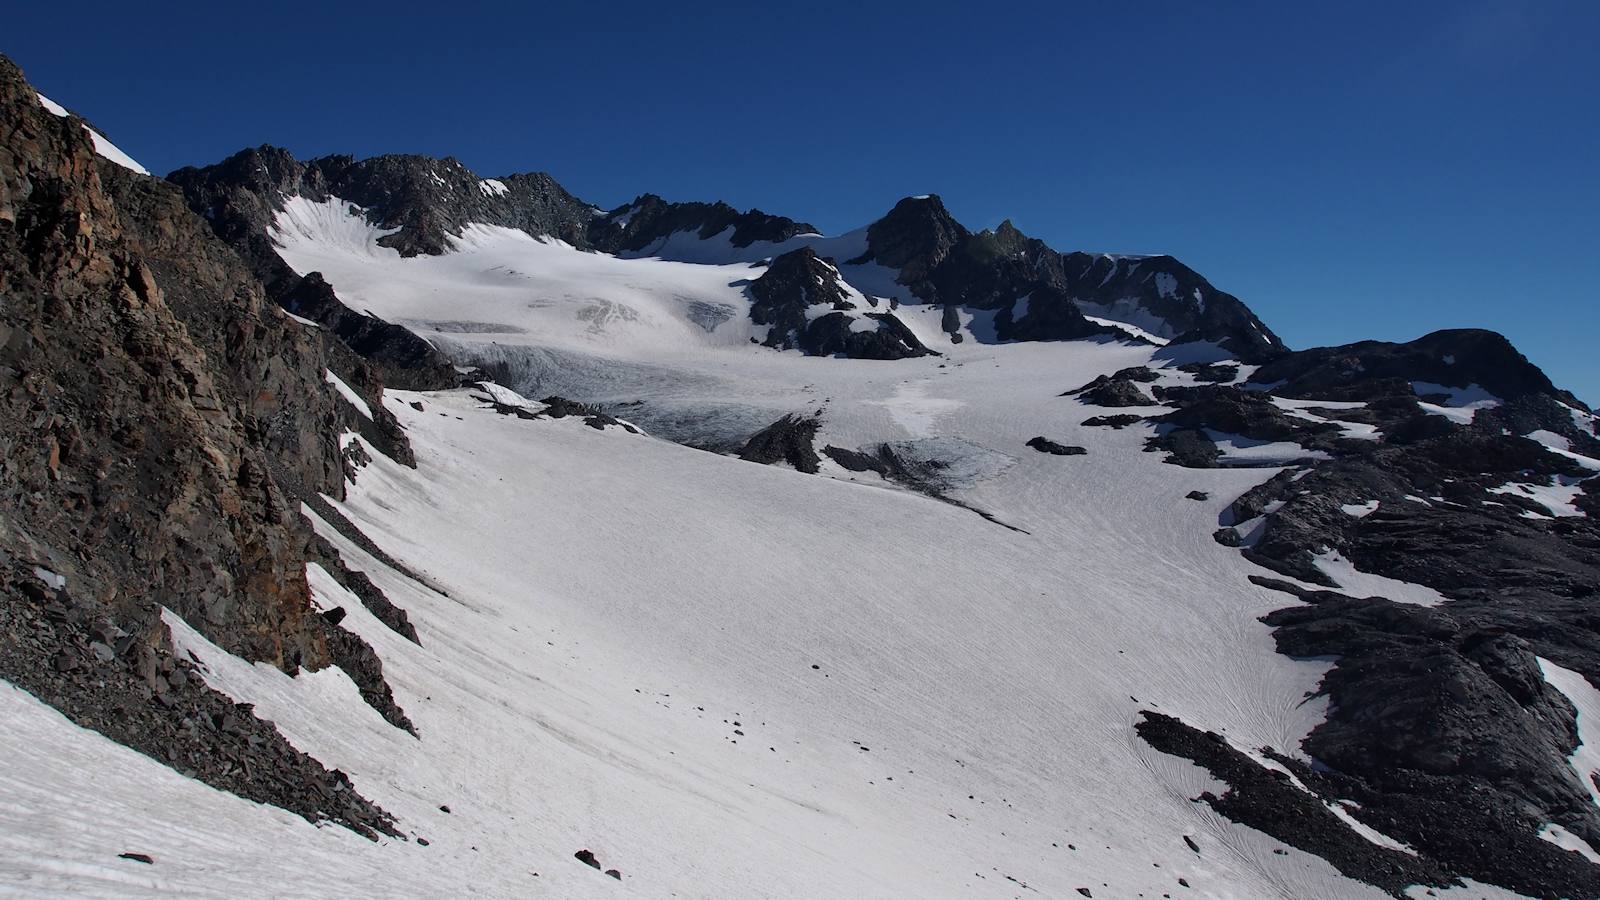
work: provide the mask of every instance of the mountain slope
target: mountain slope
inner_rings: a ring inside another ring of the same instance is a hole
[[[581,204],[545,177],[481,179],[452,162],[409,157],[299,161],[268,147],[161,182],[99,162],[80,123],[55,119],[8,69],[4,150],[19,172],[0,194],[5,376],[66,389],[52,418],[13,402],[8,456],[4,652],[7,769],[0,885],[83,894],[873,897],[1174,896],[1592,896],[1600,894],[1599,656],[1591,622],[1600,446],[1595,418],[1492,333],[1471,331],[1291,353],[1246,308],[1171,259],[1060,254],[1009,227],[970,233],[934,197],[908,198],[872,226],[832,238],[783,217],[648,197],[608,214]],[[127,559],[109,567],[73,529],[99,521],[71,488],[105,469],[79,450],[132,432],[161,439],[147,479],[116,484],[140,524]],[[274,568],[223,603],[142,555],[165,541],[231,575],[263,545]],[[154,648],[148,663],[94,616],[136,624]],[[176,541],[156,523],[158,507],[216,531]],[[128,329],[130,296],[158,326],[153,339]],[[153,382],[123,363],[131,356],[181,376]],[[212,466],[236,477],[163,479]],[[299,669],[262,645],[303,650]]]

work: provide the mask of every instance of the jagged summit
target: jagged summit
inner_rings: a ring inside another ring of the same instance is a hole
[[[868,251],[855,262],[875,262],[901,271],[900,282],[910,286],[923,282],[945,258],[953,247],[969,236],[967,229],[954,219],[937,195],[902,198],[886,215],[868,226]]]

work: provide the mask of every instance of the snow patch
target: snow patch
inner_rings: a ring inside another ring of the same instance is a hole
[[[1542,827],[1537,836],[1566,850],[1578,853],[1592,863],[1600,864],[1600,855],[1588,842],[1557,824],[1551,823]]]
[[[1377,830],[1355,818],[1346,807],[1346,802],[1324,802],[1325,807],[1360,836],[1377,846],[1415,856],[1419,855],[1412,847]]]
[[[1498,407],[1503,401],[1475,383],[1462,388],[1421,381],[1412,381],[1411,385],[1414,392],[1420,397],[1431,395],[1445,395],[1445,401],[1440,405],[1419,400],[1419,406],[1427,412],[1445,417],[1459,424],[1471,424],[1478,409]]]
[[[1600,772],[1600,692],[1582,675],[1540,657],[1538,662],[1546,681],[1567,697],[1575,709],[1579,743],[1568,759],[1576,779],[1596,804],[1600,806],[1600,789],[1594,784],[1594,776]]]
[[[1208,428],[1204,430],[1208,438],[1214,442],[1222,453],[1220,461],[1224,463],[1240,463],[1257,466],[1270,465],[1285,465],[1304,460],[1324,460],[1332,458],[1324,451],[1307,449],[1297,443],[1261,441]]]
[[[1165,339],[1163,343],[1177,336],[1177,331],[1163,318],[1144,308],[1140,299],[1136,297],[1127,297],[1108,303],[1095,303],[1079,300],[1078,305],[1082,313],[1097,320],[1106,319],[1120,325],[1131,326],[1150,335]]]
[[[1342,592],[1355,597],[1381,596],[1393,601],[1431,607],[1447,602],[1448,598],[1433,588],[1361,571],[1353,563],[1333,549],[1315,555],[1314,566],[1334,581]]]
[[[33,575],[51,588],[59,591],[64,589],[67,583],[66,577],[43,567],[35,566],[32,570]]]
[[[1586,515],[1583,511],[1577,508],[1574,501],[1582,494],[1581,479],[1565,476],[1555,476],[1551,485],[1521,482],[1511,482],[1489,489],[1489,493],[1505,495],[1522,496],[1543,506],[1555,517],[1573,517]]]
[[[90,136],[97,154],[110,161],[139,174],[150,175],[148,170],[94,129],[84,125],[84,129]],[[71,117],[70,112],[63,107],[41,94],[36,94],[40,103],[49,113],[59,117]]]
[[[361,396],[330,370],[325,369],[325,379],[341,396],[364,416],[370,420],[373,416],[370,406]]]
[[[1155,276],[1156,286],[1160,296],[1169,298],[1175,296],[1177,288],[1177,281],[1176,277],[1166,272],[1158,272]]]
[[[1112,319],[1084,314],[1084,318],[1093,323],[1118,329],[1133,337],[1145,340],[1157,346],[1166,346],[1171,340],[1134,325]]]

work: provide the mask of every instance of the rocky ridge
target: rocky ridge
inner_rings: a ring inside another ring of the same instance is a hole
[[[295,498],[306,492],[342,496],[346,467],[337,436],[362,418],[327,386],[326,374],[340,356],[319,330],[299,326],[278,308],[236,254],[213,236],[172,186],[103,160],[77,120],[48,113],[14,64],[0,57],[0,381],[0,595],[8,622],[0,675],[30,688],[69,716],[175,767],[183,760],[207,783],[317,818],[330,818],[367,833],[388,828],[386,815],[352,793],[330,805],[323,794],[348,789],[260,722],[229,727],[195,713],[233,706],[160,658],[166,608],[229,652],[292,672],[339,664],[391,723],[408,728],[369,646],[315,611],[305,573],[308,560],[341,570],[341,562],[318,555]]]
[[[1337,660],[1319,690],[1331,700],[1328,719],[1312,731],[1302,749],[1325,766],[1315,769],[1279,758],[1322,803],[1350,803],[1350,815],[1421,854],[1404,862],[1372,845],[1287,824],[1282,788],[1220,755],[1185,724],[1148,719],[1139,731],[1157,746],[1228,775],[1229,794],[1205,799],[1226,815],[1326,857],[1344,872],[1397,892],[1431,866],[1447,880],[1465,876],[1537,896],[1590,896],[1600,890],[1596,867],[1536,836],[1550,822],[1588,840],[1600,840],[1600,813],[1567,761],[1578,741],[1571,704],[1542,678],[1540,657],[1600,682],[1600,660],[1591,605],[1600,582],[1599,445],[1589,411],[1491,331],[1439,331],[1405,344],[1370,342],[1290,353],[1260,366],[1242,383],[1216,383],[1225,374],[1185,367],[1192,384],[1175,384],[1171,370],[1125,370],[1067,393],[1088,406],[1137,406],[1138,385],[1152,381],[1159,412],[1128,417],[1156,426],[1146,448],[1183,467],[1286,464],[1226,458],[1218,440],[1300,447],[1302,458],[1229,505],[1215,537],[1281,577],[1255,579],[1304,603],[1265,616],[1283,654]],[[1346,559],[1356,570],[1437,591],[1442,603],[1420,607],[1407,593],[1361,598],[1348,595],[1323,564]],[[1572,497],[1567,510],[1549,506],[1557,489]]]
[[[377,331],[378,324],[345,321],[352,313],[330,302],[332,293],[315,284],[300,291],[317,300],[288,299],[293,280],[271,248],[272,219],[288,197],[351,202],[374,226],[393,231],[378,240],[403,256],[448,254],[469,223],[505,227],[588,250],[623,255],[651,255],[679,236],[691,242],[725,240],[730,248],[788,247],[818,234],[810,224],[756,210],[740,212],[724,203],[672,203],[649,193],[607,214],[577,199],[543,172],[483,180],[456,160],[396,155],[359,160],[338,155],[300,162],[282,149],[266,146],[243,151],[213,166],[180,169],[169,176],[219,234],[251,261],[275,297],[290,309],[333,327],[349,343],[358,326]],[[896,279],[918,300],[945,308],[944,327],[956,341],[963,340],[958,309],[992,315],[994,340],[1030,341],[1096,338],[1143,341],[1142,329],[1174,343],[1209,342],[1248,362],[1264,362],[1285,352],[1282,342],[1238,299],[1217,289],[1172,257],[1120,257],[1056,251],[1006,222],[993,231],[971,232],[954,219],[936,195],[904,199],[866,229],[866,251],[855,258],[828,260],[833,266],[875,263],[896,270]],[[826,334],[787,343],[805,352],[889,359],[918,355],[901,329],[878,312],[886,338],[854,339],[839,320],[822,327]],[[407,341],[402,329],[382,336],[405,361],[383,372],[386,382],[411,388],[418,372],[445,372],[440,360]],[[1136,327],[1119,327],[1096,319],[1134,322]]]
[[[1176,343],[1214,342],[1245,362],[1265,362],[1286,352],[1283,343],[1235,297],[1217,290],[1192,270],[1168,256],[1132,257],[1059,252],[1016,229],[1008,220],[994,230],[972,233],[955,220],[937,196],[904,199],[868,230],[868,251],[851,263],[876,262],[899,270],[899,281],[923,302],[994,312],[994,331],[998,340],[1061,340],[1107,335],[1127,337],[1130,332],[1090,320],[1090,316],[1145,323],[1146,329]]]

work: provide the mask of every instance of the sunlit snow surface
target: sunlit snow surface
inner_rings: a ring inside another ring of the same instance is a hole
[[[1545,680],[1569,699],[1576,711],[1579,742],[1569,760],[1577,779],[1596,803],[1600,803],[1600,788],[1596,788],[1595,777],[1600,771],[1600,693],[1581,674],[1557,665],[1541,657],[1538,661]],[[1551,823],[1540,833],[1541,837],[1562,847],[1579,853],[1593,862],[1600,863],[1600,854],[1583,839]]]
[[[529,421],[492,412],[473,390],[384,396],[413,443],[418,468],[397,466],[372,449],[340,510],[422,580],[402,577],[318,521],[316,528],[410,616],[423,646],[396,636],[316,566],[308,572],[317,605],[348,610],[344,624],[372,643],[420,741],[386,725],[336,669],[293,678],[231,658],[170,616],[175,640],[203,661],[210,684],[245,702],[430,843],[368,841],[213,791],[68,723],[18,691],[4,689],[6,767],[0,767],[0,889],[91,894],[761,897],[1067,897],[1086,887],[1097,897],[1382,897],[1381,892],[1340,878],[1328,863],[1219,818],[1194,796],[1222,788],[1193,765],[1149,749],[1132,731],[1141,709],[1161,710],[1246,747],[1291,752],[1326,712],[1325,700],[1308,701],[1328,663],[1280,656],[1259,616],[1293,601],[1247,582],[1255,568],[1210,538],[1227,503],[1278,469],[1179,469],[1142,450],[1149,426],[1113,431],[1079,424],[1099,411],[1058,394],[1105,372],[1152,362],[1157,347],[1111,342],[952,345],[937,329],[937,313],[903,306],[908,323],[946,356],[889,362],[818,359],[753,346],[742,281],[761,270],[594,255],[498,229],[470,228],[458,254],[402,261],[342,205],[294,202],[277,235],[293,267],[324,272],[347,302],[522,371],[581,400],[644,401],[614,411],[683,432],[822,409],[819,443],[853,447],[884,441],[952,458],[952,496],[1022,531],[871,478],[805,476],[573,419]],[[1037,434],[1089,450],[1060,458],[1024,446]],[[624,874],[620,884],[571,858],[582,847]],[[735,310],[713,330],[693,320],[698,303]],[[149,868],[115,858],[122,851],[151,853]]]
[[[369,419],[374,418],[371,409],[366,400],[350,387],[341,379],[331,371],[325,370],[324,374],[326,382],[332,386],[341,397],[365,417]]]
[[[1442,416],[1458,424],[1471,424],[1478,410],[1499,406],[1503,401],[1475,383],[1462,388],[1414,380],[1411,384],[1417,396],[1444,395],[1446,399],[1442,405],[1419,401],[1418,405],[1428,413]]]

